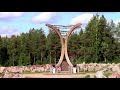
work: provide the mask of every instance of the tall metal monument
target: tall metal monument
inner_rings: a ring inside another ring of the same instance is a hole
[[[71,71],[71,69],[73,66],[71,62],[70,61],[69,56],[68,58],[67,46],[68,40],[72,32],[77,29],[80,28],[81,24],[79,23],[75,25],[64,26],[62,25],[54,25],[46,24],[46,25],[49,29],[54,31],[58,34],[60,38],[62,48],[61,46],[61,54],[60,58],[58,62],[55,66],[56,70],[58,69],[56,68],[61,68],[62,71]],[[71,29],[68,31],[63,31],[59,29]],[[64,57],[65,55],[65,59]]]

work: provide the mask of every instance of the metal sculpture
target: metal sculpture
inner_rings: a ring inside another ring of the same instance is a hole
[[[67,47],[68,40],[72,32],[76,29],[80,28],[81,24],[79,23],[75,25],[66,26],[56,25],[54,25],[46,24],[46,27],[47,25],[50,30],[54,30],[59,36],[60,37],[61,45],[62,46],[61,49],[61,55],[59,60],[55,67],[57,68],[60,67],[61,64],[64,58],[64,54],[66,59],[66,60],[69,66],[72,67],[73,67],[72,62],[71,64],[70,60],[68,56]],[[59,29],[60,29],[60,27],[66,28],[70,28],[70,30],[69,30],[67,35],[66,36],[65,42],[64,40]]]

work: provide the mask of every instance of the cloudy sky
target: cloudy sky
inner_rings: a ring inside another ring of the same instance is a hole
[[[14,35],[18,35],[23,32],[28,32],[31,28],[40,29],[41,27],[43,28],[46,35],[48,34],[48,29],[45,25],[46,23],[58,25],[73,25],[80,22],[80,24],[81,22],[83,29],[86,24],[92,17],[94,15],[97,13],[100,15],[102,15],[102,13],[109,22],[112,18],[116,24],[119,20],[120,22],[120,12],[0,12],[0,35],[3,36],[10,36],[14,34]]]

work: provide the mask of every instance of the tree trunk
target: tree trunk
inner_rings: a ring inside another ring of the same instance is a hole
[[[85,46],[84,48],[84,63],[85,61]]]
[[[51,50],[50,52],[50,65],[51,63]]]
[[[42,62],[42,52],[41,54],[41,64]]]
[[[107,60],[105,56],[105,58],[105,63]]]
[[[34,66],[35,64],[35,53],[34,55]]]
[[[55,51],[55,65],[56,63],[56,49]]]
[[[77,62],[77,52],[75,52],[75,62]]]
[[[14,58],[13,60],[13,67],[14,65]]]

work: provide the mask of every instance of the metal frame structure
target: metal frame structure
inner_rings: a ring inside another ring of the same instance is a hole
[[[79,23],[75,25],[64,26],[60,25],[54,25],[46,24],[46,25],[49,29],[54,31],[58,34],[60,38],[62,48],[61,46],[61,55],[59,60],[55,67],[57,68],[60,67],[61,64],[64,58],[64,54],[66,59],[66,60],[69,66],[72,67],[73,67],[72,62],[71,64],[70,60],[68,56],[67,47],[68,40],[72,32],[77,29],[80,28],[81,24]],[[66,37],[65,41],[64,41],[60,31],[59,29],[62,28],[66,29],[70,28],[70,29],[67,34]]]

